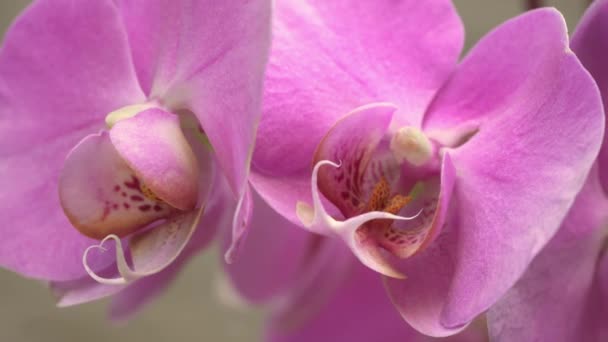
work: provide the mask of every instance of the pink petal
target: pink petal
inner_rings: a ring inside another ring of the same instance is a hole
[[[238,261],[225,267],[229,277],[240,296],[254,303],[264,303],[272,299],[283,296],[298,286],[306,265],[322,245],[320,240],[324,238],[309,233],[290,223],[278,214],[259,198],[258,194],[253,194],[256,211],[255,209],[251,221],[251,234],[241,252],[241,256]],[[226,233],[224,244],[229,245],[231,237]]]
[[[135,173],[140,180],[159,198],[173,207],[182,210],[191,210],[196,206],[198,198],[200,171],[198,167],[197,160],[180,126],[180,121],[177,116],[156,108],[143,111],[131,118],[120,121],[114,125],[110,131],[110,138],[118,153]]]
[[[256,209],[252,221],[253,234],[244,248],[242,257],[235,264],[227,265],[226,270],[239,299],[244,299],[250,303],[264,306],[280,317],[282,324],[297,326],[317,315],[327,300],[335,293],[356,261],[342,241],[304,232],[281,217],[260,200],[256,200]],[[269,243],[269,241],[279,241],[279,243]]]
[[[348,280],[352,270],[359,267],[360,263],[352,257],[352,252],[348,250],[340,240],[316,236],[315,248],[309,250],[308,261],[301,265],[296,283],[292,288],[270,306],[272,313],[274,324],[279,325],[284,329],[292,329],[303,325],[319,316],[324,314],[326,303],[331,300],[336,294],[343,290],[344,284]]]
[[[252,186],[268,205],[283,216],[291,223],[297,225],[301,225],[301,222],[296,213],[295,209],[298,202],[312,203],[311,184],[311,173],[309,169],[303,170],[297,174],[289,176],[276,177],[257,172],[253,167],[250,177],[250,181]]]
[[[365,268],[354,264],[335,292],[321,307],[318,314],[302,324],[295,326],[285,326],[283,316],[275,317],[267,327],[268,340],[274,342],[335,341],[363,342],[376,341],[386,342],[395,341],[431,342],[436,339],[422,335],[410,327],[403,321],[386,296],[382,283],[376,274]],[[446,342],[466,341],[468,342],[485,341],[484,331],[477,329],[449,338]],[[299,310],[295,306],[292,310]]]
[[[523,341],[546,340],[558,342],[577,341],[602,341],[608,334],[608,328],[605,323],[608,312],[608,297],[602,297],[598,266],[608,235],[608,231],[605,225],[608,220],[608,201],[601,187],[596,166],[592,172],[585,186],[558,232],[534,260],[524,275],[510,291],[488,311],[488,323],[493,341]]]
[[[605,109],[608,108],[608,66],[605,62],[608,49],[608,1],[602,0],[596,0],[591,5],[581,20],[572,38],[571,47],[586,68],[591,74],[595,80],[601,92]],[[608,193],[608,135],[604,135],[603,145],[598,160],[600,171],[600,178],[604,188]]]
[[[76,279],[85,275],[80,258],[85,248],[93,242],[73,229],[61,209],[57,193],[57,183],[64,158],[78,141],[101,128],[106,114],[123,106],[146,100],[140,89],[129,53],[128,42],[117,11],[112,1],[54,1],[42,0],[34,3],[16,21],[7,33],[0,55],[0,149],[0,179],[2,179],[0,197],[3,220],[1,231],[5,238],[0,241],[0,265],[31,277],[55,280]],[[111,257],[98,262],[99,269],[109,265]]]
[[[107,132],[87,136],[67,157],[59,181],[59,194],[61,205],[70,221],[80,232],[92,238],[101,239],[111,234],[125,236],[149,223],[166,216],[173,210],[163,202],[157,202],[146,197],[141,191],[141,182],[120,156],[112,144]]]
[[[415,0],[336,1],[314,0],[301,1],[283,0],[276,2],[273,43],[265,84],[264,111],[260,125],[253,164],[262,173],[269,175],[293,175],[308,167],[309,160],[321,139],[340,117],[356,108],[372,102],[392,102],[399,107],[398,116],[417,124],[434,94],[454,68],[463,42],[463,27],[451,1],[422,2]]]
[[[467,142],[450,152],[458,177],[452,199],[458,208],[447,221],[447,226],[434,244],[416,258],[412,258],[403,271],[410,277],[406,282],[389,282],[389,291],[405,319],[420,331],[430,335],[441,336],[455,333],[492,305],[517,281],[533,258],[555,233],[581,187],[598,151],[603,129],[603,116],[596,87],[576,58],[567,48],[567,33],[562,16],[554,9],[542,9],[523,15],[505,23],[487,36],[475,47],[435,100],[425,121],[425,129],[440,139],[443,131],[474,125],[479,131]],[[535,58],[528,56],[533,49]]]
[[[608,298],[608,254],[604,253],[600,259],[598,264],[597,271],[599,281],[598,283],[600,291],[604,298]],[[608,303],[605,304],[604,308],[608,308]]]

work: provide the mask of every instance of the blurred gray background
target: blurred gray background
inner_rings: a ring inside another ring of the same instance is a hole
[[[224,306],[217,295],[216,286],[221,260],[215,247],[192,261],[169,290],[128,323],[120,325],[109,323],[106,318],[104,301],[63,309],[56,308],[52,297],[44,284],[22,278],[8,271],[0,270],[0,342],[56,342],[79,341],[95,342],[108,341],[118,342],[129,341],[163,342],[168,341],[259,341],[261,334],[262,314],[257,310],[237,311]],[[524,2],[520,0],[455,0],[456,5],[464,21],[467,32],[467,47],[471,46],[482,35],[496,25],[522,11]],[[585,8],[587,0],[552,0],[543,3],[556,7],[565,14],[571,33]],[[13,19],[29,2],[24,0],[0,0],[0,35],[4,32]]]

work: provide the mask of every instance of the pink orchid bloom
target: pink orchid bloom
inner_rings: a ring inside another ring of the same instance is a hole
[[[487,35],[457,64],[463,41],[463,27],[450,1],[422,1],[285,0],[276,2],[273,43],[265,84],[264,109],[252,164],[251,183],[269,205],[288,220],[310,231],[342,241],[361,263],[382,274],[388,295],[404,319],[415,329],[430,336],[447,336],[462,331],[472,320],[498,300],[517,281],[531,261],[555,233],[582,186],[599,149],[604,128],[601,100],[595,83],[568,47],[567,29],[562,15],[552,8],[533,11],[506,22]],[[276,256],[283,266],[304,261],[292,260],[291,239],[289,254]],[[318,278],[315,283],[320,290],[335,279]]]
[[[524,275],[513,288],[488,313],[489,331],[494,341],[550,341],[557,342],[582,341],[597,342],[608,341],[608,223],[608,172],[608,145],[605,137],[596,165],[588,176],[587,182],[558,232],[536,258]],[[608,55],[608,0],[598,0],[593,3],[587,11],[572,38],[572,48],[599,85],[605,109],[608,104],[608,66],[606,62]]]
[[[3,181],[0,199],[4,223],[1,227],[0,265],[28,277],[49,281],[62,307],[116,294],[112,310],[117,317],[128,315],[165,286],[189,257],[207,245],[219,227],[229,224],[234,213],[232,257],[240,244],[251,208],[247,180],[261,97],[263,74],[269,46],[270,0],[233,1],[211,0],[81,1],[39,0],[23,12],[8,31],[0,55],[0,177]]]

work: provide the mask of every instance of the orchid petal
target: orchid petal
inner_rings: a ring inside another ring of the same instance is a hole
[[[252,186],[268,205],[283,216],[291,223],[297,225],[301,225],[301,221],[298,216],[297,211],[293,209],[297,207],[299,202],[312,203],[312,196],[310,183],[311,179],[310,170],[306,169],[294,175],[278,177],[257,172],[254,167],[250,176],[250,181]],[[337,209],[327,208],[329,213],[338,215],[340,214]]]
[[[287,221],[266,204],[262,200],[257,193],[252,194],[256,210],[252,213],[251,226],[252,233],[242,251],[238,262],[225,266],[226,271],[234,287],[243,298],[254,303],[261,303],[267,301],[271,298],[282,295],[295,285],[300,271],[299,266],[307,262],[309,251],[315,249],[316,241],[319,237],[303,230]],[[225,234],[224,245],[229,246],[232,239],[231,234]],[[276,243],[267,243],[270,241],[279,241]]]
[[[492,341],[523,341],[546,340],[561,342],[580,340],[589,341],[602,341],[601,336],[608,336],[608,328],[599,317],[605,318],[608,313],[608,302],[603,298],[599,288],[598,260],[602,253],[608,233],[605,228],[608,221],[608,203],[599,181],[599,174],[596,167],[590,175],[587,182],[557,233],[531,264],[524,275],[508,293],[488,311],[488,323]]]
[[[182,131],[178,117],[157,108],[142,111],[132,118],[120,121],[114,125],[110,131],[110,138],[118,153],[135,173],[140,181],[156,196],[173,207],[182,210],[191,210],[196,206],[199,192],[199,170],[196,157]]]
[[[417,124],[434,94],[454,68],[463,43],[463,26],[451,1],[383,0],[365,1],[283,0],[276,2],[272,49],[265,84],[264,109],[254,155],[254,165],[261,174],[291,176],[309,167],[308,162],[321,139],[340,117],[352,109],[372,102],[387,101],[394,103],[399,107],[398,117],[409,115],[416,118],[410,123]]]
[[[379,341],[398,341],[431,342],[437,339],[420,334],[410,327],[399,316],[387,298],[381,282],[375,273],[364,267],[353,264],[351,268],[343,271],[345,275],[336,289],[321,307],[318,314],[306,321],[295,326],[286,324],[283,316],[275,315],[266,328],[267,340],[274,342],[301,342],[318,340],[360,342]],[[484,330],[476,328],[450,338],[445,342],[467,342],[486,341]],[[300,308],[295,307],[291,309],[296,311]],[[359,321],[361,324],[352,324]]]
[[[593,318],[606,317],[608,309],[608,253],[606,253],[606,249],[608,245],[608,238],[604,242],[604,253],[600,257],[597,268],[597,276],[598,280],[597,283],[598,293],[601,294],[601,298],[603,298],[603,301],[594,302],[593,301],[591,305],[596,307],[598,312],[603,312],[606,314],[600,315],[594,315],[594,311],[591,310]],[[606,328],[603,321],[599,322],[604,329]],[[608,331],[604,330],[605,334],[608,334]]]
[[[223,285],[222,290],[231,292],[229,300],[240,305],[243,301],[264,306],[272,311],[273,315],[280,316],[281,324],[296,327],[317,314],[324,304],[339,288],[354,262],[357,262],[341,240],[310,234],[290,223],[266,205],[254,194],[256,208],[252,218],[253,233],[243,250],[242,255],[237,263],[225,266],[231,283]],[[272,240],[280,243],[267,244]]]
[[[442,130],[458,129],[471,124],[478,128],[477,132],[450,152],[458,177],[452,198],[458,210],[446,220],[448,227],[426,251],[409,260],[403,271],[416,281],[389,282],[389,292],[405,319],[423,333],[435,336],[445,336],[460,330],[499,299],[517,281],[533,258],[555,233],[581,187],[598,151],[604,126],[600,100],[594,83],[568,48],[566,27],[560,14],[552,9],[542,9],[527,13],[503,24],[480,41],[434,100],[424,124],[425,132],[440,139]],[[535,58],[528,58],[530,49],[535,50]]]
[[[587,70],[590,72],[598,86],[602,95],[604,107],[608,109],[608,68],[605,62],[608,49],[608,14],[608,1],[602,0],[596,0],[590,6],[581,20],[572,38],[571,47]],[[608,192],[608,135],[605,134],[601,150],[598,159],[600,170],[600,178],[605,191]]]
[[[336,293],[340,291],[345,281],[354,267],[361,267],[359,261],[353,257],[352,253],[341,240],[313,235],[312,243],[306,262],[301,264],[298,270],[298,276],[295,280],[295,284],[281,297],[276,298],[270,304],[273,314],[273,320],[287,329],[298,327],[322,313],[325,305]]]
[[[133,266],[129,266],[124,253],[121,240],[115,235],[109,235],[101,241],[99,245],[95,245],[88,248],[83,255],[82,260],[87,273],[95,280],[102,284],[117,285],[126,284],[140,278],[158,273],[170,265],[180,254],[192,236],[198,225],[199,220],[204,210],[204,206],[197,210],[184,213],[167,219],[167,221],[145,231],[136,234],[129,239],[129,245]],[[110,239],[116,242],[116,260],[120,277],[106,278],[100,276],[90,269],[87,263],[87,256],[91,249],[104,249],[104,243]]]
[[[163,203],[147,198],[142,192],[139,178],[132,171],[117,152],[110,140],[109,133],[103,132],[91,135],[82,140],[67,157],[59,181],[59,195],[62,206],[71,223],[82,233],[93,238],[100,239],[110,234],[127,235],[149,223],[166,216],[173,210]]]
[[[145,101],[145,97],[139,86],[129,51],[129,44],[118,11],[111,0],[94,1],[42,0],[33,3],[15,22],[7,32],[0,54],[0,173],[2,213],[3,221],[1,233],[4,237],[0,242],[0,265],[30,277],[61,281],[77,279],[85,275],[79,259],[85,248],[94,242],[73,229],[60,207],[57,195],[57,182],[64,158],[75,144],[84,136],[102,128],[104,115],[126,105]],[[96,261],[91,260],[93,268],[102,269],[111,264],[111,258],[103,257]]]

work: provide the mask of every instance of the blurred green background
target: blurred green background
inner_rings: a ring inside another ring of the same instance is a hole
[[[169,290],[146,308],[143,312],[126,324],[117,325],[106,321],[105,301],[68,308],[60,309],[55,307],[53,298],[44,284],[22,278],[8,271],[0,270],[0,342],[54,342],[83,341],[92,342],[111,341],[115,342],[130,341],[162,342],[167,341],[260,341],[262,332],[262,313],[258,310],[234,310],[223,305],[217,290],[221,261],[215,248],[192,260]],[[469,47],[491,28],[522,11],[524,2],[519,0],[455,0],[456,4],[465,24],[467,32],[467,47]],[[585,8],[587,0],[552,0],[543,3],[556,7],[565,14],[571,33]],[[14,18],[29,2],[24,0],[1,0],[0,5],[0,34],[4,32]],[[95,1],[91,0],[74,0],[79,1]]]

